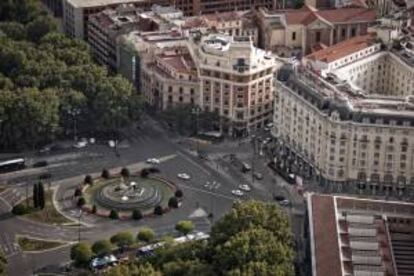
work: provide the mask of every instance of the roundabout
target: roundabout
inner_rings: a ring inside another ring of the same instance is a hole
[[[136,210],[139,210],[143,213],[152,213],[154,208],[157,206],[161,206],[163,208],[167,208],[169,199],[174,196],[175,186],[171,183],[159,177],[144,177],[133,175],[129,177],[114,176],[114,177],[107,179],[100,178],[96,180],[92,186],[86,186],[84,190],[84,196],[86,200],[85,208],[92,209],[94,205],[99,211],[108,211],[115,210],[119,212],[128,212]]]

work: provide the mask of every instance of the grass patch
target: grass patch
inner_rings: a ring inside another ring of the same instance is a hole
[[[17,241],[21,249],[28,252],[33,251],[38,251],[52,249],[65,244],[61,242],[53,241],[41,240],[24,237],[18,237]]]
[[[61,224],[72,223],[72,221],[68,219],[59,213],[55,207],[53,203],[53,191],[51,190],[46,190],[45,193],[45,207],[43,210],[31,208],[29,209],[29,213],[23,216],[24,217],[28,219],[43,223],[50,224]],[[31,203],[32,202],[32,198],[30,198]]]

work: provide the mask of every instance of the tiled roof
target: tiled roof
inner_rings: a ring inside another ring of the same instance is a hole
[[[353,53],[357,52],[372,45],[373,41],[375,37],[372,33],[367,35],[355,37],[326,48],[315,52],[305,57],[311,60],[317,60],[328,63],[349,55]]]
[[[313,237],[315,245],[316,272],[316,276],[341,276],[342,274],[340,258],[340,251],[338,241],[338,233],[335,215],[334,198],[331,196],[317,195],[313,195],[311,201],[312,207],[313,233]]]

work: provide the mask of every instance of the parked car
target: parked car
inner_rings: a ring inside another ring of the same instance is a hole
[[[281,201],[280,200],[279,204],[284,207],[288,206],[290,204],[289,200],[286,199]]]
[[[286,198],[284,196],[280,195],[274,195],[273,198],[275,201],[279,201],[280,202],[286,200]]]
[[[79,149],[82,148],[86,147],[88,142],[84,140],[80,141],[79,141],[73,145],[74,147]]]
[[[249,185],[245,184],[242,184],[238,186],[239,189],[247,192],[251,191],[251,189]]]
[[[160,164],[160,160],[155,158],[150,158],[146,160],[146,163],[151,164]]]
[[[186,173],[181,173],[177,174],[177,177],[184,180],[188,180],[191,179],[190,175]]]
[[[36,168],[44,167],[48,166],[48,162],[45,160],[41,160],[43,161],[39,161],[33,164],[33,167]]]
[[[237,189],[236,190],[232,190],[231,192],[232,194],[240,197],[244,195],[244,194],[241,190]]]

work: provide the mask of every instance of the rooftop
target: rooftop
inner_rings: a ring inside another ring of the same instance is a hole
[[[150,0],[66,0],[69,4],[75,7],[86,8],[91,7],[95,7],[112,5],[116,5],[126,3],[143,3],[150,2]]]

